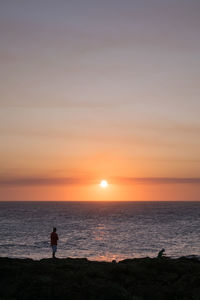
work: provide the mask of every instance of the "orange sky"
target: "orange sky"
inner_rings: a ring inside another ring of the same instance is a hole
[[[0,13],[0,32],[1,36],[0,55],[1,68],[0,73],[0,200],[200,200],[200,123],[199,119],[200,103],[199,79],[200,75],[199,61],[200,45],[199,30],[200,26],[199,15],[200,4],[196,0],[160,1],[155,0],[141,1],[89,1],[41,1],[13,3],[4,0]],[[107,189],[103,190],[98,186],[101,179],[107,179],[110,183]]]

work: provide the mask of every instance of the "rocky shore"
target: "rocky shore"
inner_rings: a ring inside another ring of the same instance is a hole
[[[200,262],[195,258],[190,259],[182,257],[178,259],[163,258],[159,259],[155,258],[150,258],[130,259],[118,262],[103,262],[89,261],[86,259],[43,259],[39,261],[35,261],[30,259],[22,259],[0,258],[0,300],[12,300],[16,299],[23,300],[41,300],[55,299],[82,300],[164,300],[182,299],[183,300],[189,299],[194,300],[200,300]]]

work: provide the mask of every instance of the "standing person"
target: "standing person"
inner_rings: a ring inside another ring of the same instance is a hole
[[[54,226],[53,231],[51,234],[51,240],[52,254],[52,258],[55,258],[55,254],[57,250],[57,241],[59,240],[58,236],[56,232],[56,231],[57,230]]]

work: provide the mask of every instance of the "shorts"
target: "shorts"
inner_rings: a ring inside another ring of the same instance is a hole
[[[51,248],[52,246],[52,251],[55,252],[57,252],[57,245],[52,245]]]

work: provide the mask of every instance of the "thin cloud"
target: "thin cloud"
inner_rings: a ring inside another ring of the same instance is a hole
[[[82,185],[95,184],[96,182],[94,179],[82,177],[83,178],[67,177],[28,177],[5,177],[1,176],[0,179],[0,187],[11,186],[45,186],[49,186],[54,185],[52,186],[65,185]],[[145,185],[176,184],[193,184],[197,185],[200,184],[200,178],[190,177],[186,178],[172,177],[116,177],[114,178],[110,178],[109,182],[114,184],[123,185],[140,184]]]
[[[200,178],[190,177],[186,178],[172,177],[118,177],[113,179],[116,183],[123,184],[144,184],[142,185],[149,184],[200,184]]]
[[[17,177],[7,178],[1,177],[0,180],[0,186],[36,186],[55,185],[83,185],[91,183],[91,180],[83,178],[63,177],[57,178],[59,177],[54,178],[44,177]]]

